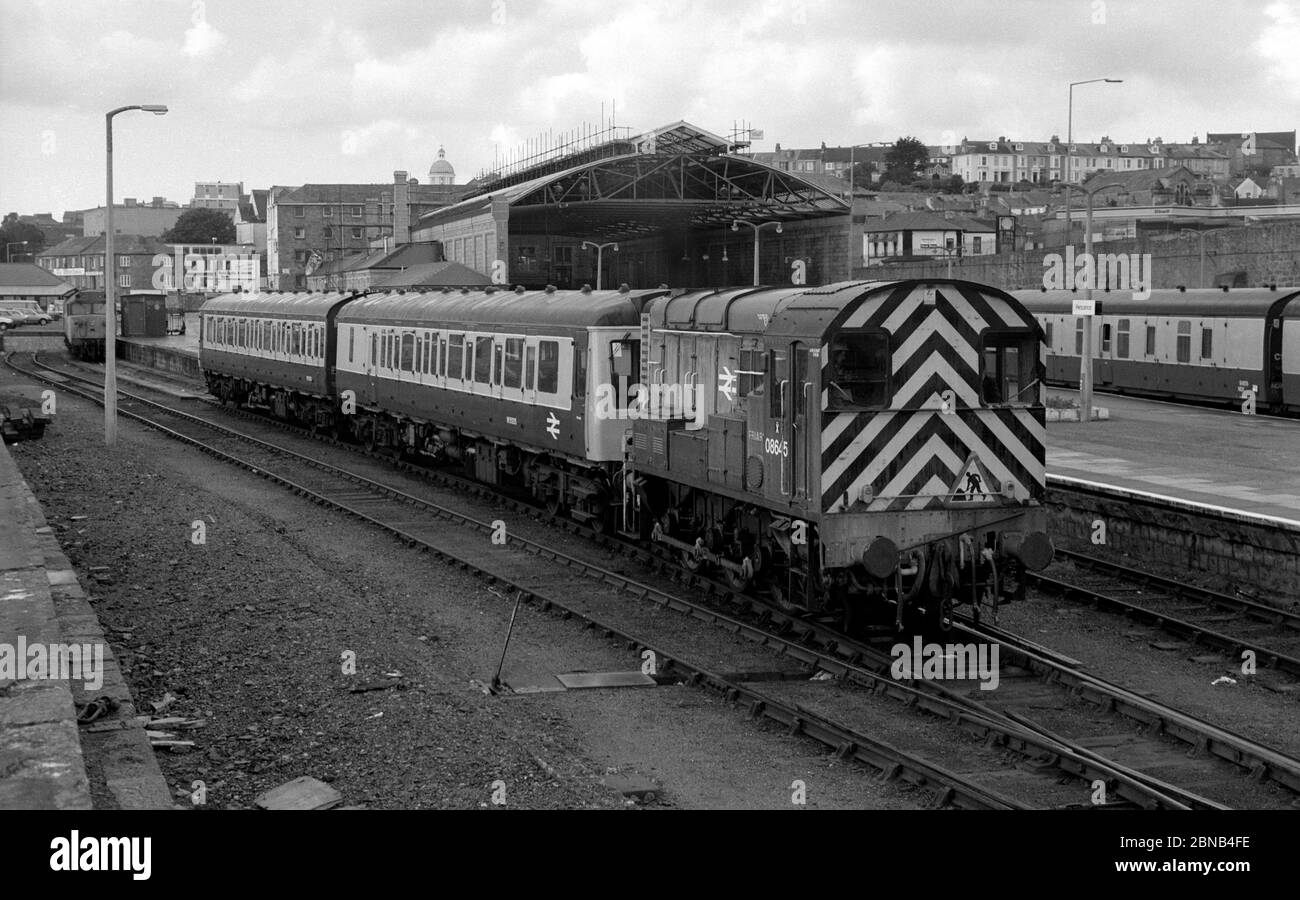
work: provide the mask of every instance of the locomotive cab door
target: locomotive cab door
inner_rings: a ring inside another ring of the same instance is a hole
[[[793,369],[790,390],[792,395],[789,412],[789,453],[787,460],[791,475],[790,481],[795,499],[807,497],[808,485],[805,439],[808,432],[809,395],[812,387],[809,376],[809,352],[806,346],[798,342],[793,342],[790,349],[790,357],[793,363]]]

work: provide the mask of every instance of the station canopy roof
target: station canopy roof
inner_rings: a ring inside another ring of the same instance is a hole
[[[548,162],[542,174],[523,173],[487,184],[478,195],[421,217],[420,228],[453,222],[487,211],[494,200],[508,203],[510,228],[513,233],[584,235],[603,240],[626,240],[671,231],[729,228],[736,219],[786,222],[847,214],[850,208],[843,199],[804,179],[732,152],[736,145],[682,121],[638,136],[605,145],[608,155],[576,154],[567,166],[563,158]]]

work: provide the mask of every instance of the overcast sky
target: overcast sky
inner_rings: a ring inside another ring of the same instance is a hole
[[[129,112],[114,119],[116,197],[190,199],[195,180],[243,181],[246,189],[313,182],[387,182],[398,168],[424,181],[441,143],[463,183],[527,137],[600,123],[602,106],[638,132],[682,119],[725,136],[739,119],[766,130],[754,149],[892,140],[905,133],[936,144],[964,137],[1038,139],[1066,133],[1068,82],[1097,77],[1123,78],[1124,84],[1075,88],[1075,139],[1186,140],[1209,131],[1290,131],[1300,118],[1300,0],[701,0],[464,0],[460,3],[398,0],[0,0],[0,210],[28,213],[90,207],[104,203],[104,111],[123,104],[167,104],[166,117]]]

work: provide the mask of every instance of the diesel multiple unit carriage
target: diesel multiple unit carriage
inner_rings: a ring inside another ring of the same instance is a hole
[[[763,588],[781,603],[858,622],[893,603],[896,622],[942,622],[955,605],[981,606],[1023,596],[1025,570],[1042,570],[1053,556],[1044,524],[1043,334],[1031,315],[1006,292],[963,281],[850,282],[816,288],[611,291],[501,290],[358,294],[296,293],[231,294],[209,300],[202,309],[202,366],[213,395],[401,455],[455,464],[482,481],[526,491],[553,511],[669,547],[689,570],[710,567],[737,588]]]
[[[1255,391],[1260,409],[1300,414],[1300,287],[1199,290],[1154,290],[1145,298],[1128,291],[1095,292],[1101,310],[1093,319],[1093,383],[1097,388],[1154,397],[1216,403],[1241,403],[1243,388]],[[1083,320],[1072,315],[1072,300],[1080,295],[1070,291],[1021,291],[1014,294],[1044,327],[1048,347],[1047,377],[1050,384],[1078,385],[1083,342]]]

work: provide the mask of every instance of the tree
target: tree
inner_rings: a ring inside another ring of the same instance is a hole
[[[218,209],[200,207],[187,210],[179,218],[173,227],[164,233],[160,238],[164,243],[183,244],[208,244],[213,242],[214,237],[217,244],[233,244],[236,240],[236,230],[233,221],[228,213]]]
[[[35,226],[17,221],[19,217],[17,213],[11,212],[5,216],[0,227],[0,253],[4,253],[6,246],[8,250],[7,256],[11,259],[31,254],[31,259],[45,247],[45,233]],[[26,246],[7,247],[10,244],[18,244],[26,241]],[[5,256],[0,256],[0,261],[4,261]]]
[[[908,183],[914,180],[917,172],[927,164],[929,159],[929,152],[923,142],[914,137],[900,137],[886,153],[884,159],[887,170],[886,177],[900,183]]]

